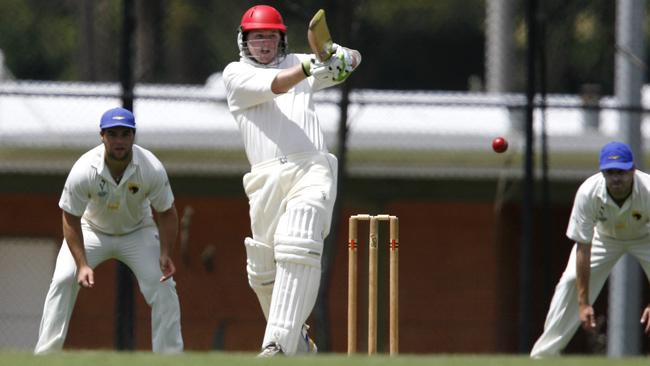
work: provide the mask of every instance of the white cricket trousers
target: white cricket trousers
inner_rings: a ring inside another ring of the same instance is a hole
[[[99,233],[82,224],[85,249],[88,262],[92,269],[106,260],[114,258],[127,265],[134,273],[140,289],[151,309],[152,339],[152,348],[154,352],[174,353],[183,351],[183,343],[180,326],[180,308],[173,277],[162,283],[158,281],[162,275],[159,264],[160,246],[157,227],[145,227],[126,235],[112,236]],[[45,301],[35,353],[42,353],[61,350],[64,344],[72,311],[80,288],[76,279],[76,265],[65,239],[58,255],[52,280]],[[95,287],[84,291],[100,291],[111,282],[106,279],[95,278]],[[93,324],[86,324],[87,327],[97,326]]]
[[[267,320],[267,325],[262,347],[274,343],[278,344],[287,356],[297,352],[302,329],[316,302],[321,272],[321,260],[325,238],[329,233],[336,193],[337,160],[333,155],[323,152],[294,154],[255,165],[250,172],[244,176],[244,187],[249,199],[252,238],[247,238],[245,242],[247,253],[247,269],[250,285],[254,289]]]
[[[533,359],[554,356],[558,356],[570,341],[580,325],[578,301],[576,283],[576,255],[577,245],[574,245],[566,268],[555,290],[546,319],[543,333],[535,343],[530,355]],[[650,237],[642,240],[626,241],[618,241],[608,240],[604,242],[596,235],[592,241],[590,271],[589,294],[589,302],[593,305],[616,262],[627,252],[638,260],[647,276],[650,271]]]

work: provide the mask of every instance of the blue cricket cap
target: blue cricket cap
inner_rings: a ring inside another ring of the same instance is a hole
[[[123,108],[117,107],[119,108],[114,108],[107,111],[102,115],[100,122],[100,129],[105,129],[120,126],[126,127],[130,128],[135,129],[135,119],[133,114],[128,110]]]
[[[634,161],[633,154],[630,148],[627,144],[620,142],[611,142],[603,146],[600,155],[600,171],[611,169],[630,170],[634,167]]]

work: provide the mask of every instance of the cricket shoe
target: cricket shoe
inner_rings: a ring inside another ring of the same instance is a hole
[[[309,327],[308,325],[304,324],[301,331],[300,337],[296,351],[296,353],[305,354],[313,353],[317,353],[318,351],[317,347],[314,341],[310,338],[308,333]]]
[[[281,346],[274,342],[272,342],[267,345],[257,356],[257,358],[265,358],[284,355],[284,353],[281,347]]]

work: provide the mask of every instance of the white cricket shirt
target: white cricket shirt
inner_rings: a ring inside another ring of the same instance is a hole
[[[245,61],[232,62],[223,70],[223,78],[226,89],[229,108],[239,127],[248,159],[251,165],[297,153],[322,151],[328,152],[316,113],[313,97],[315,91],[337,84],[333,81],[318,80],[312,77],[308,77],[286,93],[274,94],[271,90],[272,81],[281,70],[298,64],[312,56],[305,54],[290,54],[275,68],[267,68],[255,66]]]
[[[649,234],[648,224],[650,216],[650,175],[636,169],[632,193],[620,208],[607,193],[605,179],[601,172],[590,177],[580,186],[576,195],[566,235],[572,240],[583,243],[591,243],[595,229],[602,240],[612,239],[617,240],[630,240],[641,239]]]
[[[67,178],[59,204],[60,208],[73,215],[82,217],[82,225],[88,225],[92,228],[106,234],[115,235],[127,234],[143,227],[154,225],[151,207],[160,212],[168,210],[172,206],[174,199],[165,169],[160,161],[149,151],[134,144],[131,164],[127,167],[119,184],[116,184],[104,162],[105,149],[103,143],[82,155],[73,166]]]

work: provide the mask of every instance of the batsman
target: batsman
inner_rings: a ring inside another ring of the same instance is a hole
[[[321,274],[321,258],[325,238],[329,233],[337,183],[337,158],[328,152],[315,109],[314,93],[345,81],[362,60],[359,52],[332,43],[322,13],[315,23],[314,54],[300,54],[288,53],[287,28],[280,13],[272,6],[258,5],[247,10],[242,17],[237,39],[240,59],[227,65],[223,73],[229,108],[240,130],[251,169],[243,178],[244,188],[249,200],[251,235],[244,240],[247,256],[247,273],[250,286],[256,294],[267,322],[259,356],[292,355],[298,352],[316,352],[316,346],[309,336],[305,323],[315,305]]]

